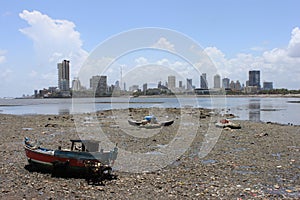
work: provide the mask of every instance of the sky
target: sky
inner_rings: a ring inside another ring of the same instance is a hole
[[[275,88],[300,89],[300,14],[299,10],[300,0],[265,0],[261,1],[257,0],[206,0],[174,1],[168,0],[160,1],[156,0],[148,1],[129,0],[125,1],[110,1],[92,0],[82,1],[60,0],[43,1],[33,0],[0,0],[0,97],[19,97],[25,94],[32,94],[35,89],[47,88],[51,86],[57,86],[57,64],[66,58],[71,62],[71,79],[85,73],[87,63],[94,62],[94,67],[88,71],[108,75],[108,81],[110,85],[120,78],[120,66],[122,66],[123,81],[128,79],[128,87],[135,82],[141,84],[146,81],[145,77],[151,76],[154,84],[156,80],[166,81],[168,76],[166,68],[178,75],[178,80],[192,77],[194,86],[199,87],[199,73],[207,73],[210,85],[215,72],[220,74],[222,78],[227,77],[234,81],[238,80],[243,84],[248,78],[248,70],[261,70],[261,81],[272,81]],[[214,70],[209,71],[204,65],[195,60],[189,60],[182,56],[185,44],[190,44],[191,40],[195,43],[185,51],[192,51],[192,46],[201,47],[213,65]],[[135,30],[145,29],[151,31],[148,27],[157,28],[156,32],[165,32],[165,35],[141,33]],[[129,48],[133,47],[137,48],[141,39],[149,42],[137,51]],[[87,77],[82,76],[82,83],[89,88]],[[148,75],[146,70],[157,69],[162,73],[153,72]],[[127,53],[117,50],[122,48],[129,51]],[[99,65],[107,67],[99,69]],[[115,50],[112,54],[106,53]],[[118,41],[114,46],[113,41]],[[197,67],[198,73],[194,72]]]

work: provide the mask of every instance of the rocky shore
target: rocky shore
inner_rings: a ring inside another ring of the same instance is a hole
[[[218,114],[210,110],[190,108],[176,109],[166,109],[152,108],[150,109],[136,109],[104,111],[92,114],[70,115],[31,115],[17,116],[0,114],[0,123],[1,138],[0,147],[0,199],[285,199],[300,199],[300,126],[292,126],[269,123],[242,121],[234,121],[241,124],[242,129],[211,129],[219,118]],[[104,180],[103,185],[88,184],[84,178],[72,177],[54,177],[49,173],[33,172],[28,169],[28,164],[23,147],[24,137],[29,137],[33,140],[37,140],[41,146],[55,149],[59,146],[68,147],[70,139],[79,138],[93,138],[99,127],[112,143],[117,143],[119,148],[131,152],[145,153],[158,151],[162,146],[166,146],[175,138],[181,140],[185,133],[194,133],[192,142],[187,146],[187,151],[162,168],[154,171],[135,169],[136,173],[117,163],[113,174],[117,177],[111,180]],[[139,119],[148,114],[155,114],[159,120],[175,119],[174,125],[157,129],[145,129],[131,126],[127,123],[128,118]],[[208,147],[204,156],[202,148],[205,142],[211,142],[211,151]]]

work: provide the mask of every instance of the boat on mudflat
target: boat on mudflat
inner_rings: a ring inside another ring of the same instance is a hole
[[[55,150],[40,147],[33,143],[26,136],[24,148],[29,164],[39,169],[45,169],[52,170],[61,169],[65,172],[83,172],[96,171],[100,174],[105,173],[110,174],[112,169],[113,164],[117,157],[118,151],[117,147],[110,151],[105,151],[102,149],[99,150],[99,141],[89,140],[71,140],[71,149],[62,149],[59,147]]]
[[[223,128],[238,129],[241,129],[241,125],[237,123],[234,123],[226,119],[222,119],[224,120],[221,120],[215,124],[217,128],[218,127]]]
[[[143,120],[138,121],[131,119],[128,120],[128,122],[130,125],[137,126],[143,128],[159,128],[165,126],[169,126],[173,124],[174,122],[174,120],[161,121],[157,121],[156,117],[152,115],[148,116],[145,116]]]

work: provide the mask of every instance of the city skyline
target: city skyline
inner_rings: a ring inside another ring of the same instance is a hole
[[[259,69],[264,76],[261,82],[274,81],[274,88],[300,89],[299,79],[300,73],[298,69],[300,62],[300,26],[299,22],[300,14],[297,9],[300,5],[300,1],[292,0],[283,2],[248,0],[241,2],[232,0],[228,1],[206,1],[174,2],[169,0],[161,2],[146,2],[142,3],[138,1],[124,2],[104,2],[92,1],[88,3],[84,2],[71,2],[70,0],[42,2],[30,0],[21,2],[14,0],[0,2],[0,25],[5,31],[0,32],[0,66],[1,84],[0,97],[18,97],[24,94],[31,94],[34,88],[42,88],[56,85],[57,69],[55,65],[64,59],[71,60],[72,73],[70,75],[71,80],[77,77],[82,65],[97,46],[113,36],[134,29],[148,27],[158,27],[173,30],[189,37],[202,46],[204,51],[214,64],[217,72],[210,72],[204,69],[194,77],[184,60],[159,52],[157,54],[147,51],[125,55],[115,62],[117,66],[109,71],[109,84],[120,77],[119,67],[124,66],[124,76],[143,65],[147,66],[157,64],[173,68],[184,65],[184,70],[178,71],[182,78],[176,78],[186,84],[186,78],[193,80],[193,84],[200,85],[199,74],[206,73],[208,77],[218,74],[222,77],[232,77],[242,83],[246,81],[248,74],[244,73],[254,69]],[[172,37],[159,37],[152,41],[155,47],[163,46],[176,51],[181,48]],[[103,63],[109,65],[112,61],[111,57],[98,58]],[[84,85],[88,85],[88,79],[81,80]],[[98,8],[106,8],[99,12]],[[213,84],[210,77],[209,85]],[[134,43],[136,38],[129,41]],[[96,26],[92,21],[97,21]],[[142,76],[137,77],[142,81]],[[198,63],[189,63],[193,65]]]
[[[140,90],[141,84],[135,83],[129,87],[129,92],[142,92],[142,94],[147,95],[150,89],[150,94],[159,94],[162,92],[166,92],[166,94],[181,94],[183,93],[190,94],[194,93],[199,94],[204,94],[215,93],[218,91],[222,93],[221,91],[241,92],[249,94],[250,93],[257,93],[261,90],[273,90],[273,82],[263,82],[263,87],[261,87],[260,76],[260,70],[251,70],[247,73],[249,74],[248,79],[245,83],[241,84],[239,80],[234,81],[227,77],[222,78],[218,73],[213,76],[213,86],[209,87],[206,73],[202,73],[200,76],[199,85],[193,84],[193,79],[189,78],[186,78],[186,85],[182,85],[182,80],[178,80],[178,87],[176,87],[176,76],[172,75],[168,75],[164,85],[160,80],[155,87],[148,87],[148,82],[143,82]],[[34,98],[49,97],[71,97],[74,92],[76,96],[86,95],[105,96],[111,95],[120,96],[122,91],[126,92],[126,82],[124,82],[124,88],[120,88],[120,83],[123,78],[122,74],[123,71],[121,67],[120,80],[116,80],[114,84],[109,85],[107,81],[108,76],[104,75],[93,75],[89,80],[89,88],[82,85],[79,77],[74,77],[70,88],[70,60],[64,60],[57,64],[57,77],[58,79],[57,86],[49,86],[48,89],[44,88],[40,90],[34,90]]]
[[[150,88],[159,88],[161,85],[173,91],[177,89],[186,89],[186,91],[190,91],[194,89],[204,89],[202,90],[211,89],[229,89],[233,91],[239,91],[245,87],[256,87],[257,90],[264,89],[268,90],[273,89],[273,82],[267,81],[263,81],[263,88],[261,83],[260,70],[251,70],[247,73],[249,74],[247,82],[241,84],[239,80],[234,81],[227,77],[222,77],[218,74],[216,74],[212,77],[213,79],[213,86],[209,87],[206,73],[202,73],[200,76],[199,85],[192,84],[194,79],[186,78],[186,85],[182,85],[182,80],[178,80],[178,88],[176,82],[177,77],[173,75],[168,75],[164,85],[161,80],[158,82],[157,87],[149,87]],[[70,90],[77,91],[84,90],[87,88],[102,94],[104,94],[108,91],[109,85],[107,82],[108,77],[105,75],[93,75],[89,80],[89,87],[82,85],[79,77],[75,77],[72,81],[72,86],[69,85],[70,79],[69,80],[70,73],[69,60],[64,60],[60,63],[57,63],[58,75],[58,81],[57,90],[64,92],[69,92]],[[135,83],[129,87],[129,91],[139,90],[139,88],[142,84],[143,91],[148,88],[148,82],[144,82],[142,83]],[[123,90],[120,86],[121,79],[123,80],[122,74],[122,69],[121,67],[120,80],[115,80],[115,84],[109,84],[122,92],[122,90],[126,91],[125,83],[124,81],[124,86]],[[49,88],[56,88],[52,86],[49,86]]]

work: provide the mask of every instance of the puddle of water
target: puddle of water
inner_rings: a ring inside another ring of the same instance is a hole
[[[249,175],[259,174],[259,172],[244,170],[233,170],[233,172],[239,174],[244,175],[251,174]]]
[[[259,174],[259,172],[254,170],[256,167],[254,166],[238,166],[238,169],[233,170],[234,173],[245,175],[250,174],[254,175],[255,174]]]
[[[180,160],[176,160],[171,164],[169,165],[172,167],[178,167],[182,162]]]
[[[195,124],[191,122],[182,122],[181,125],[186,126],[194,126]]]
[[[239,166],[240,169],[255,169],[255,166]]]
[[[168,145],[157,144],[155,147],[160,148],[166,148]]]
[[[225,154],[229,154],[243,151],[247,150],[248,149],[242,147],[240,148],[236,148],[232,149],[229,151],[225,152]]]
[[[217,161],[212,159],[208,159],[210,160],[201,160],[201,163],[204,164],[212,164],[217,163]]]
[[[26,131],[30,131],[34,129],[32,128],[22,128],[22,130]]]
[[[281,153],[273,153],[272,156],[277,157],[278,160],[282,159],[281,158]]]
[[[163,153],[155,151],[151,151],[153,152],[148,152],[145,154],[152,155],[165,155]]]

